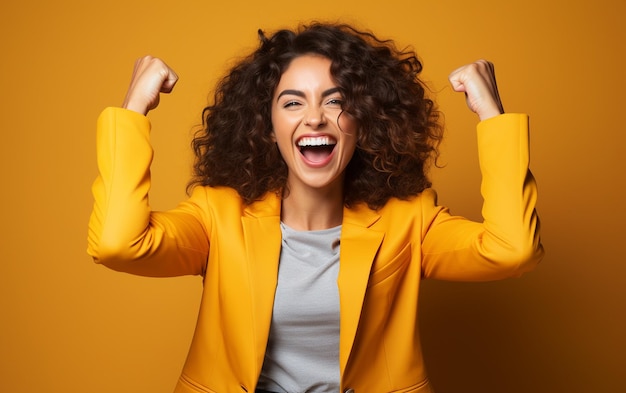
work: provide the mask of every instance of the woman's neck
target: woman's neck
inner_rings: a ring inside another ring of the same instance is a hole
[[[306,189],[292,189],[282,201],[281,220],[290,227],[297,230],[321,230],[335,227],[341,225],[343,216],[343,189],[339,189],[320,191],[322,190]]]

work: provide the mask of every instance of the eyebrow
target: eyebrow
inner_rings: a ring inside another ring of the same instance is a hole
[[[284,95],[293,95],[304,98],[306,97],[305,93],[299,90],[287,89],[288,90],[284,90],[277,96],[277,100]],[[340,91],[339,87],[333,87],[322,92],[322,98],[323,98],[330,95]]]

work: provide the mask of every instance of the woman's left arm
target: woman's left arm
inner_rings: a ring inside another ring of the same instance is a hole
[[[479,160],[482,176],[481,191],[484,201],[482,212],[484,222],[478,223],[450,214],[447,209],[436,206],[436,198],[423,198],[427,230],[422,243],[423,260],[422,269],[425,277],[453,280],[489,280],[517,276],[533,268],[541,259],[544,253],[539,234],[539,221],[535,208],[537,197],[537,187],[529,168],[529,143],[528,116],[523,114],[504,114],[496,83],[493,65],[487,61],[482,60],[455,70],[449,77],[455,91],[465,92],[468,107],[479,116],[478,133]]]
[[[482,121],[498,115],[504,113],[503,106],[499,94],[495,77],[495,70],[493,64],[485,60],[479,60],[475,62],[461,67],[452,72],[449,77],[450,83],[455,91],[465,93],[467,104],[470,110],[477,114],[480,120]]]

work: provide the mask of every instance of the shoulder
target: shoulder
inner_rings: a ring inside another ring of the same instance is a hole
[[[234,189],[227,187],[195,186],[192,191],[188,201],[197,205],[208,211],[215,210],[233,209],[242,210],[245,206],[242,199]]]
[[[189,199],[190,202],[201,206],[208,211],[213,211],[217,214],[230,214],[259,216],[280,214],[280,198],[275,194],[270,192],[266,194],[260,199],[250,204],[246,204],[242,198],[235,189],[228,187],[196,186],[193,190]]]
[[[242,200],[235,189],[228,187],[222,187],[202,186],[200,185],[193,188],[191,195],[191,199],[204,198],[202,199],[218,200],[223,199],[225,203],[232,202],[239,202]]]
[[[437,193],[432,189],[427,189],[417,195],[406,199],[390,198],[384,206],[377,210],[370,209],[364,204],[360,204],[350,208],[344,212],[344,222],[349,221],[359,222],[363,226],[370,226],[374,229],[378,229],[386,231],[412,231],[416,228],[421,228],[428,225],[442,208],[437,205]]]
[[[428,188],[423,191],[419,194],[410,198],[405,199],[391,198],[379,211],[382,216],[399,216],[412,217],[421,216],[424,214],[424,210],[430,210],[437,206],[437,194],[435,190]]]

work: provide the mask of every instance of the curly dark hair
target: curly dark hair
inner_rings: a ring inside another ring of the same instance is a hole
[[[428,166],[437,155],[443,131],[434,102],[426,96],[424,83],[417,77],[423,67],[413,50],[398,50],[392,40],[381,40],[369,32],[364,32],[344,24],[314,23],[300,26],[296,31],[280,30],[268,37],[259,29],[260,47],[238,63],[217,85],[213,104],[204,108],[202,129],[197,132],[192,143],[196,158],[194,166],[195,175],[189,185],[227,186],[235,189],[247,204],[259,199],[267,192],[285,193],[288,169],[272,137],[271,103],[275,89],[283,73],[294,58],[307,54],[321,55],[331,60],[331,74],[343,97],[342,110],[352,116],[358,127],[357,148],[345,172],[344,203],[348,206],[364,201],[373,209],[382,207],[391,197],[406,199],[418,194],[431,185],[426,173]]]

